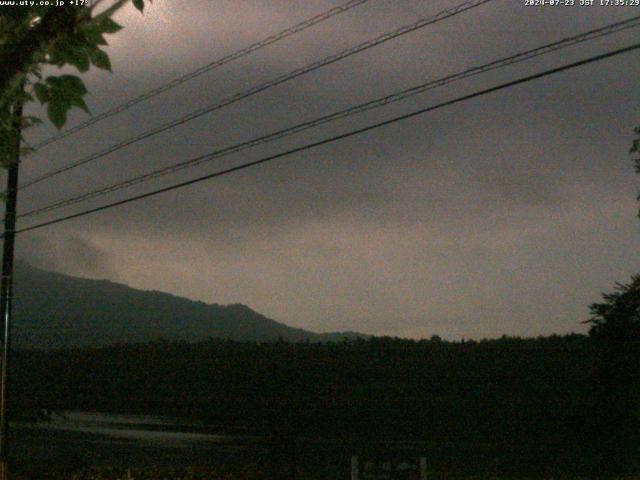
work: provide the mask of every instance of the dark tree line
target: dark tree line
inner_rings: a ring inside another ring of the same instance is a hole
[[[628,284],[617,284],[614,292],[603,295],[603,302],[591,304],[590,334],[595,346],[597,357],[597,367],[594,382],[594,405],[592,438],[596,439],[593,456],[598,459],[598,470],[612,476],[619,475],[629,471],[638,471],[640,454],[640,275],[635,275]]]
[[[591,338],[578,335],[532,339],[506,338],[479,342],[414,341],[386,338],[331,344],[295,343],[239,343],[215,339],[199,344],[161,342],[97,349],[47,352],[23,351],[17,355],[14,394],[22,406],[60,410],[90,410],[171,415],[193,417],[218,426],[220,431],[261,433],[284,439],[296,436],[337,439],[420,440],[429,443],[433,455],[463,466],[466,462],[498,459],[514,468],[539,468],[584,469],[588,467],[589,434],[594,431],[593,414],[596,409],[593,380],[599,375],[597,348]]]

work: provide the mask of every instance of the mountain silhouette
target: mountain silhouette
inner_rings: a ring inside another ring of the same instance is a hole
[[[158,291],[144,291],[109,281],[80,278],[39,269],[22,262],[16,262],[14,301],[13,344],[16,348],[51,348],[101,346],[124,343],[137,343],[161,340],[195,342],[212,338],[224,338],[241,341],[337,341],[366,335],[351,332],[337,333],[317,333],[288,326],[266,317],[243,304],[221,305],[195,301]]]

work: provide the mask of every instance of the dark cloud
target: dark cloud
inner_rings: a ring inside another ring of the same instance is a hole
[[[60,234],[48,235],[26,234],[20,236],[17,245],[17,258],[39,268],[56,271],[78,276],[104,278],[114,278],[115,274],[109,264],[108,255],[91,241],[80,236]]]
[[[89,275],[100,271],[140,287],[160,289],[208,301],[245,303],[286,323],[318,330],[347,329],[412,336],[438,334],[447,337],[564,332],[582,329],[588,305],[617,280],[624,280],[640,266],[637,247],[638,223],[634,218],[636,185],[628,150],[637,117],[639,66],[631,54],[483,97],[266,165],[50,228],[43,236],[53,259],[41,254],[40,263]],[[598,8],[525,8],[521,2],[495,2],[356,56],[150,139],[23,193],[20,203],[23,210],[244,140],[404,88],[629,16],[632,11]],[[294,12],[289,2],[195,2],[155,2],[143,18],[132,12],[121,17],[127,28],[113,38],[114,75],[90,74],[91,105],[95,113],[339,2],[298,2]],[[404,0],[397,2],[374,1],[350,13],[187,84],[52,147],[24,162],[23,178],[67,162],[316,59],[455,4],[452,0],[426,3]],[[638,32],[631,31],[438,89],[390,106],[113,195],[112,200],[263,156],[629,43]],[[100,248],[99,267],[81,266],[82,248],[62,248],[70,237]],[[42,130],[31,132],[34,139],[47,135]]]

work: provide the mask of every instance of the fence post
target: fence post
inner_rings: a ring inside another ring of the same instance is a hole
[[[351,480],[358,480],[359,476],[358,460],[358,456],[352,456],[351,459]]]
[[[420,462],[420,480],[427,480],[427,466],[426,457],[420,457],[419,464]]]

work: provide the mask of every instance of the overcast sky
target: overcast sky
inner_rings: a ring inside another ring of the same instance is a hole
[[[41,267],[87,277],[108,278],[137,288],[159,290],[212,303],[243,303],[276,320],[315,331],[349,330],[410,337],[442,336],[451,339],[584,332],[589,304],[640,269],[640,220],[636,219],[638,181],[628,152],[640,114],[640,53],[631,53],[466,102],[251,169],[19,236],[18,255]],[[342,108],[640,13],[638,7],[527,7],[522,0],[497,0],[304,76],[21,192],[21,211],[264,134]],[[91,109],[95,114],[342,2],[277,0],[157,0],[141,15],[131,7],[117,15],[125,29],[109,38],[113,74],[93,70],[86,75]],[[200,77],[44,149],[22,163],[21,177],[25,180],[278,75],[454,5],[458,1],[372,0],[349,12]],[[194,168],[116,194],[22,222],[22,226],[74,212],[270,154],[637,41],[640,29],[634,29],[441,88],[387,107]],[[28,133],[35,142],[55,131],[47,125]],[[82,112],[74,112],[67,126],[89,118]]]

